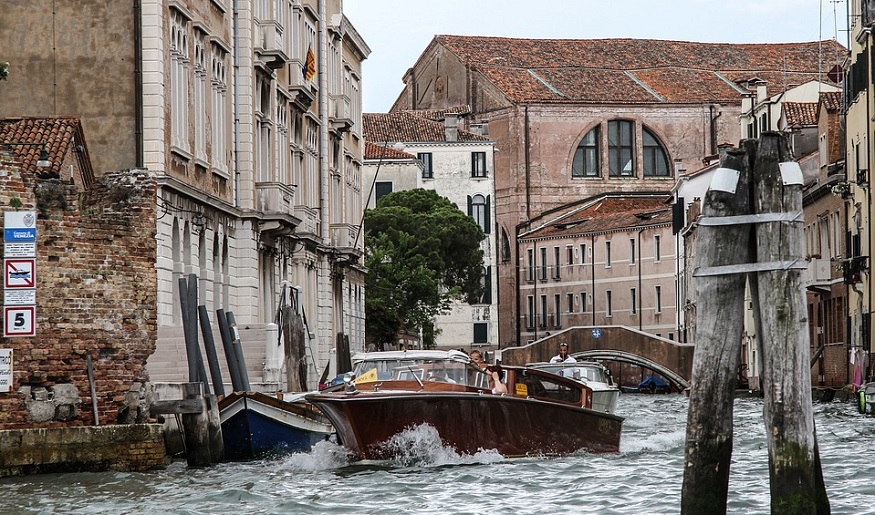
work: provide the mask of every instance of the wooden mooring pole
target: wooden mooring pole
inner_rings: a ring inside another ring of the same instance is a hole
[[[777,133],[764,133],[758,142],[743,141],[743,150],[729,151],[706,196],[695,244],[698,340],[694,360],[688,421],[681,509],[682,514],[725,514],[732,443],[732,396],[743,328],[744,276],[748,276],[754,306],[755,322],[763,368],[764,416],[768,441],[771,502],[771,514],[829,514],[830,509],[820,466],[812,407],[807,314],[800,272],[805,267],[802,222],[802,174],[791,155],[784,135]],[[729,168],[738,172],[737,187],[730,192],[725,177],[733,175]],[[749,179],[745,179],[745,169],[750,170]],[[750,191],[749,202],[742,198]]]
[[[733,411],[734,391],[744,326],[744,305],[745,273],[706,275],[720,265],[743,264],[752,261],[748,242],[750,231],[749,224],[709,225],[708,220],[731,220],[725,217],[745,215],[750,212],[750,170],[747,152],[736,149],[726,152],[715,183],[724,182],[707,191],[702,211],[702,222],[696,232],[694,264],[694,275],[704,274],[695,281],[697,312],[697,346],[694,354],[688,418],[684,476],[682,491],[682,513],[697,514],[725,512],[733,439]]]

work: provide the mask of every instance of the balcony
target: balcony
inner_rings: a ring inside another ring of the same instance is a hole
[[[284,184],[276,182],[258,182],[256,185],[256,209],[266,214],[270,214],[293,215],[294,188]]]
[[[842,269],[844,281],[845,284],[854,284],[862,282],[862,274],[868,270],[868,256],[856,256],[842,261]]]
[[[351,103],[349,98],[345,95],[331,95],[329,98],[329,121],[331,130],[339,134],[349,131],[354,124],[351,113]]]
[[[285,45],[282,26],[273,20],[258,21],[255,48],[256,57],[268,67],[274,70],[281,68],[290,60],[284,49]]]
[[[363,252],[357,248],[361,243],[361,237],[358,233],[358,226],[347,224],[332,224],[330,228],[331,247],[333,247],[333,255],[336,262],[343,263],[356,263]]]

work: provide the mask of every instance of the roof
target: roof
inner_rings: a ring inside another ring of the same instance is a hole
[[[790,86],[818,79],[820,70],[832,68],[831,55],[846,55],[847,50],[836,41],[769,44],[704,43],[645,39],[533,39],[440,35],[433,39],[457,56],[465,64],[480,72],[513,102],[554,102],[669,103],[740,102],[740,94],[749,91],[741,85],[753,78],[767,81],[770,96]]]
[[[831,92],[821,92],[819,98],[819,102],[825,105],[828,112],[839,112],[843,106],[843,92],[839,91],[835,91]]]
[[[788,102],[782,102],[782,107],[787,126],[792,127],[805,127],[817,125],[817,120],[818,114],[817,110],[818,106],[818,102]]]
[[[416,156],[391,147],[377,144],[370,141],[365,141],[365,151],[364,160],[371,160],[382,159],[393,160],[405,160],[416,159]]]
[[[24,169],[35,169],[43,147],[47,151],[51,165],[46,168],[39,168],[40,175],[62,176],[61,170],[66,154],[72,150],[79,161],[83,181],[87,187],[93,180],[93,174],[84,139],[84,135],[79,118],[73,117],[49,117],[43,118],[26,117],[0,119],[0,149],[8,150],[21,163]]]
[[[406,110],[405,112],[424,118],[435,121],[441,121],[445,119],[447,115],[464,116],[470,114],[471,110],[469,105],[459,105],[441,109]]]
[[[592,198],[582,204],[578,203],[535,230],[521,235],[521,239],[532,239],[550,237],[562,237],[667,224],[672,222],[671,206],[666,205],[669,193],[647,194],[624,193],[622,194],[608,194]]]
[[[392,113],[363,113],[363,134],[366,140],[391,143],[396,142],[447,142],[446,129],[443,123],[431,120],[404,111]],[[489,138],[458,128],[458,142],[490,142]]]

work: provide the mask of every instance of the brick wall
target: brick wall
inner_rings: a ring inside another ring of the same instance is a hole
[[[0,393],[0,429],[89,425],[94,423],[86,356],[92,358],[96,391],[97,413],[101,424],[144,422],[150,389],[144,369],[146,358],[154,351],[156,335],[156,276],[155,271],[156,183],[153,175],[141,170],[107,173],[86,191],[63,179],[38,179],[8,163],[0,162],[0,203],[7,211],[13,198],[21,200],[23,210],[37,210],[37,291],[36,338],[0,338],[0,348],[14,349],[14,382],[11,393]]]

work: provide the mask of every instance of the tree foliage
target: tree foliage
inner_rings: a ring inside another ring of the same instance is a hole
[[[365,263],[368,269],[366,280],[366,316],[368,339],[381,347],[404,328],[413,330],[428,324],[436,315],[449,312],[453,300],[473,300],[482,295],[483,253],[479,245],[485,236],[478,224],[448,199],[430,190],[416,189],[391,193],[381,198],[376,208],[365,212]]]

